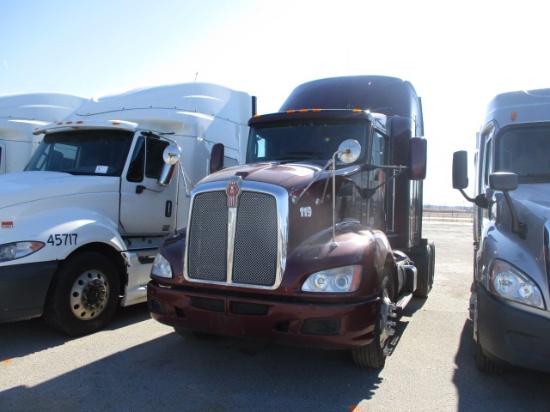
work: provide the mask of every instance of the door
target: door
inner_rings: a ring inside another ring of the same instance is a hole
[[[163,152],[169,142],[154,136],[144,136],[140,133],[135,140],[126,173],[121,182],[121,193],[120,216],[121,232],[126,235],[145,235],[166,234],[174,230],[176,224],[178,183],[178,172],[167,187],[160,186],[157,182],[164,164],[163,157]]]

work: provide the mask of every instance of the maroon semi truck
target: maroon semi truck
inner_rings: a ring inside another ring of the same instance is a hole
[[[293,91],[278,113],[256,116],[249,121],[250,130],[246,164],[221,170],[206,177],[192,191],[188,226],[166,238],[154,263],[148,288],[148,305],[152,317],[180,334],[201,336],[224,335],[265,339],[273,342],[315,347],[350,350],[356,364],[371,368],[382,368],[390,348],[398,309],[405,307],[413,296],[426,298],[433,285],[435,246],[422,237],[422,184],[426,174],[426,142],[424,138],[421,102],[410,82],[384,76],[353,76],[322,79],[302,84]]]

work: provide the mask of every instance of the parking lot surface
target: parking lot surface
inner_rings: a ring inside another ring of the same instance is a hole
[[[489,375],[478,372],[473,361],[474,346],[468,319],[468,301],[472,270],[471,222],[428,221],[424,227],[425,237],[436,243],[436,271],[434,287],[428,299],[415,299],[399,317],[393,350],[382,370],[363,369],[354,365],[348,352],[299,348],[238,339],[200,340],[178,336],[172,329],[151,320],[145,304],[121,309],[107,329],[86,337],[72,338],[50,331],[40,319],[0,325],[0,411],[158,411],[298,411],[361,412],[403,410],[426,411],[548,411],[550,402],[550,375],[526,370],[512,370],[500,375]]]

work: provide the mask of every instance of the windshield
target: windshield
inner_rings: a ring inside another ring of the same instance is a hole
[[[496,169],[500,171],[509,171],[517,174],[520,182],[527,179],[538,178],[546,179],[550,178],[550,163],[548,160],[550,153],[550,125],[539,125],[535,126],[529,126],[507,129],[500,134],[496,149]]]
[[[134,133],[125,131],[111,130],[88,130],[84,131],[58,132],[46,135],[33,155],[25,169],[27,171],[55,171],[81,175],[94,175],[121,176]]]
[[[338,149],[339,145],[347,139],[357,140],[361,145],[363,151],[366,151],[367,123],[340,123],[318,122],[308,122],[298,124],[272,125],[261,128],[255,127],[251,128],[247,154],[247,163],[271,161],[291,162],[305,160],[317,160],[326,163]]]

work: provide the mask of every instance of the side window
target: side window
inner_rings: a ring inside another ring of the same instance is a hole
[[[143,181],[144,175],[145,151],[145,138],[142,136],[140,136],[137,141],[133,151],[128,170],[127,175],[127,180],[130,182],[139,182]]]
[[[266,144],[265,139],[259,136],[258,137],[256,143],[255,149],[257,158],[264,158],[266,155]]]
[[[371,153],[371,157],[369,163],[376,165],[384,165],[388,163],[387,154],[388,151],[386,145],[386,140],[384,135],[377,131],[374,131],[373,140],[373,145]]]
[[[489,186],[489,176],[494,170],[494,143],[493,134],[494,128],[492,128],[482,135],[481,140],[484,144],[482,148],[483,152],[481,157],[483,162],[482,168],[480,168],[482,175],[480,178],[480,193],[484,194]],[[478,219],[493,219],[494,212],[491,207],[486,209],[478,208]]]
[[[170,144],[166,141],[153,138],[147,138],[146,143],[146,159],[145,176],[148,178],[158,179],[161,173],[162,169],[164,165],[163,156],[164,149]]]
[[[167,141],[161,140],[155,138],[140,136],[134,148],[127,175],[127,180],[130,182],[142,182],[144,178],[158,179],[164,166],[163,155],[163,151],[169,144]]]
[[[494,156],[493,151],[493,144],[492,133],[487,138],[484,149],[484,156],[483,179],[483,183],[484,187],[489,187],[489,176],[493,169]]]

